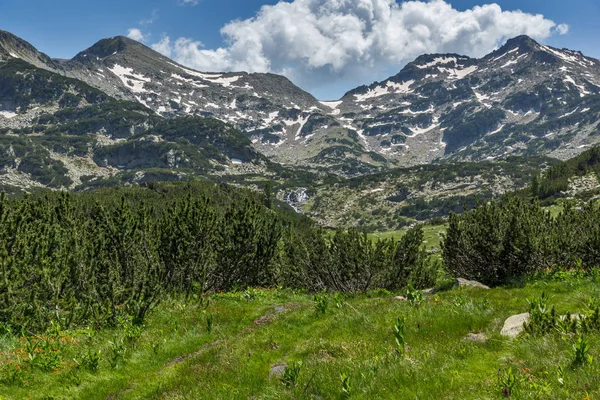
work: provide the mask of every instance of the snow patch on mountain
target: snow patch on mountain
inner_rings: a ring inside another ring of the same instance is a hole
[[[356,102],[363,102],[370,99],[382,96],[387,94],[398,93],[410,93],[413,91],[409,88],[416,81],[412,80],[408,80],[410,81],[400,83],[396,83],[391,81],[388,81],[385,86],[378,86],[372,89],[370,89],[364,94],[354,94]]]
[[[438,67],[438,70],[443,73],[447,73],[449,75],[449,79],[454,80],[460,80],[476,71],[478,68],[476,65],[461,69],[449,68]]]
[[[501,125],[497,129],[493,131],[488,133],[486,136],[490,136],[500,132],[504,129],[505,125],[503,124]]]
[[[224,77],[223,74],[215,74],[203,73],[196,71],[177,65],[173,63],[169,63],[169,64],[182,70],[188,75],[197,77],[209,82],[220,85],[227,88],[232,86],[232,84],[238,81],[242,76],[236,76]],[[253,89],[247,83],[244,89]]]
[[[413,138],[417,136],[431,131],[437,128],[441,125],[438,123],[438,119],[437,117],[433,119],[433,123],[429,126],[425,128],[413,127],[409,128],[412,133],[413,134],[406,137]]]
[[[585,97],[585,95],[587,95],[591,94],[590,92],[585,89],[585,86],[577,84],[573,78],[569,75],[565,75],[564,81],[565,83],[569,83],[576,87],[580,92],[580,97]]]
[[[180,75],[176,74],[172,74],[171,77],[177,80],[184,82],[193,86],[197,88],[207,88],[210,86],[203,84],[201,84],[196,81],[192,79],[187,79]]]
[[[0,117],[6,118],[7,119],[11,119],[17,116],[18,114],[15,113],[10,111],[0,111]]]
[[[559,58],[566,62],[579,65],[583,67],[591,66],[589,61],[584,58],[575,56],[564,51],[555,50],[547,46],[541,45],[540,46],[543,50]]]
[[[437,57],[432,61],[428,63],[420,65],[415,65],[416,67],[420,69],[424,69],[440,64],[447,64],[452,62],[456,63],[458,58],[454,57]]]
[[[233,85],[231,84],[237,82],[240,78],[240,76],[233,76],[231,77],[221,77],[214,79],[211,80],[211,82],[218,84],[224,87],[229,87]]]
[[[335,110],[336,109],[344,102],[342,101],[320,101],[321,104],[326,106],[330,108]]]
[[[512,60],[510,60],[506,63],[499,68],[505,68],[509,66],[518,64],[520,60],[528,55],[526,52],[525,54],[519,55],[516,59]]]
[[[501,59],[506,56],[515,52],[519,51],[519,47],[517,47],[507,52],[500,55],[501,56],[495,57],[495,58],[491,60],[491,62],[495,62]]]
[[[570,112],[568,112],[558,117],[559,119],[567,117],[574,114],[578,111],[579,107],[577,107],[577,108]]]
[[[365,145],[365,149],[368,151],[370,151],[370,147],[367,139],[365,135],[364,134],[364,130],[360,129],[356,131],[359,137],[363,142]]]
[[[145,83],[151,82],[151,79],[144,76],[140,74],[135,73],[132,68],[127,68],[122,66],[116,63],[112,68],[108,68],[111,72],[119,78],[126,87],[134,93],[146,93],[147,90],[143,88]]]
[[[418,115],[422,114],[426,114],[435,112],[435,108],[432,106],[430,106],[430,108],[426,110],[420,111],[413,111],[410,109],[403,110],[399,112],[399,114]]]
[[[477,101],[484,105],[487,108],[491,108],[492,106],[491,104],[485,103],[490,100],[490,96],[478,92],[474,90],[473,91],[476,97]]]
[[[272,122],[276,119],[279,114],[279,111],[276,111],[269,113],[267,117],[263,120],[265,128],[271,126]]]

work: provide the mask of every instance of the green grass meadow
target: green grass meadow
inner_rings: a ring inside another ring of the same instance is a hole
[[[0,393],[2,399],[401,399],[498,399],[506,397],[506,387],[511,386],[512,398],[535,399],[600,399],[600,335],[588,335],[590,362],[573,367],[575,335],[557,333],[536,337],[522,336],[513,341],[499,335],[505,318],[528,310],[527,298],[535,298],[546,292],[560,314],[582,312],[593,299],[600,299],[600,277],[564,273],[514,286],[491,289],[455,288],[444,290],[425,298],[420,305],[394,300],[392,293],[379,292],[353,296],[323,295],[318,313],[314,296],[287,290],[263,290],[257,289],[213,295],[208,303],[192,300],[164,302],[152,313],[140,331],[125,322],[115,329],[96,332],[91,328],[70,332],[62,331],[57,327],[45,337],[27,339],[5,332],[0,345],[2,353],[2,382]],[[399,352],[393,329],[398,317],[405,319],[405,350]],[[484,334],[482,342],[469,340],[468,334]],[[35,341],[51,343],[32,349]],[[56,362],[47,370],[48,359]]]
[[[424,242],[426,250],[440,249],[441,245],[442,237],[446,230],[446,225],[423,225]],[[397,240],[403,236],[407,232],[406,228],[402,230],[382,232],[369,234],[370,237],[374,239],[386,239],[393,238]]]

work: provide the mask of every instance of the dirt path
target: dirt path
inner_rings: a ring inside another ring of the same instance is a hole
[[[170,368],[172,368],[188,360],[192,359],[217,346],[221,345],[225,345],[234,338],[237,338],[241,335],[245,335],[255,331],[255,330],[272,322],[279,316],[293,309],[301,307],[298,303],[289,303],[282,305],[277,305],[270,309],[248,326],[229,338],[216,340],[210,343],[204,344],[201,348],[194,352],[178,356],[166,363],[164,367],[156,371],[154,374],[148,375],[141,381],[144,382],[154,377],[162,375]],[[131,386],[117,393],[111,394],[106,397],[106,400],[114,400],[119,399],[135,390],[140,384],[133,383]]]

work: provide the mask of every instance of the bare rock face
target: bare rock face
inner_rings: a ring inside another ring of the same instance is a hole
[[[457,278],[455,286],[460,288],[461,287],[473,287],[485,289],[490,289],[489,287],[479,282],[471,280],[469,280],[461,278]]]
[[[510,338],[515,338],[524,331],[524,324],[529,322],[530,318],[529,313],[523,313],[521,314],[513,315],[506,320],[503,327],[501,331],[501,336],[506,336]]]

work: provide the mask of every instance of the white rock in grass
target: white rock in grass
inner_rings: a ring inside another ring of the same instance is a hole
[[[479,282],[465,279],[461,278],[457,278],[455,287],[473,287],[485,289],[490,289],[489,287]]]
[[[501,331],[501,336],[506,336],[512,338],[516,337],[524,331],[524,323],[528,323],[530,319],[529,313],[521,313],[523,314],[514,315],[508,318],[505,322],[503,327]]]

